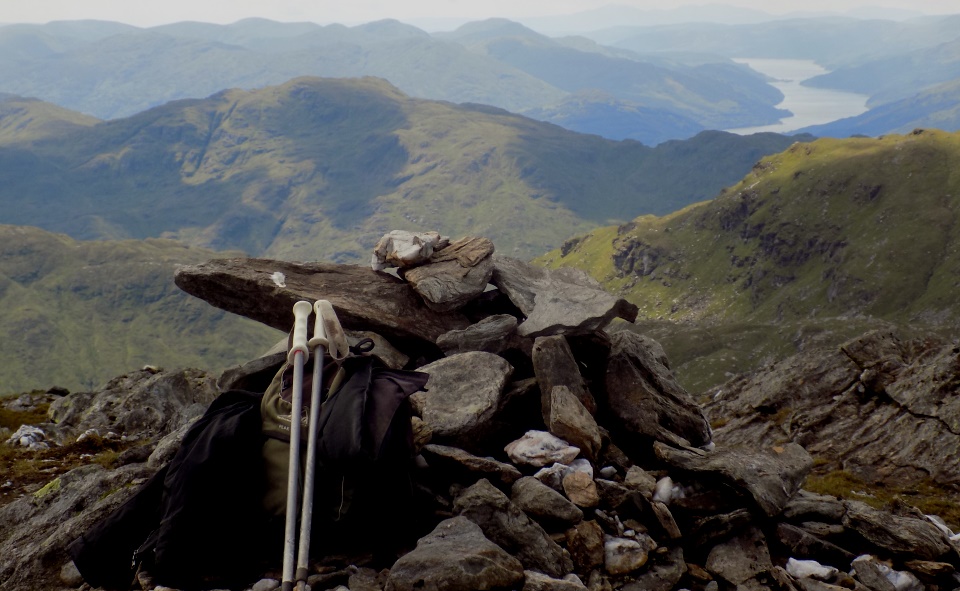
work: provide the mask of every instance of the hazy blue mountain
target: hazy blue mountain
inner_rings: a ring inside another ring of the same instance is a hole
[[[724,24],[762,23],[777,19],[774,15],[763,11],[721,4],[689,5],[660,9],[643,9],[623,4],[608,4],[597,8],[564,15],[523,18],[519,20],[531,28],[547,34],[581,33],[609,28],[615,26],[651,26],[695,22],[710,22]]]
[[[191,21],[187,21],[152,27],[151,30],[157,33],[178,37],[186,37],[249,47],[257,46],[265,42],[301,37],[328,28],[314,23],[282,23],[262,18],[248,18],[226,25]]]
[[[226,88],[252,89],[279,84],[298,76],[349,77],[374,76],[384,78],[411,96],[463,103],[487,104],[517,112],[556,112],[583,101],[564,102],[572,95],[599,91],[625,107],[609,110],[609,101],[550,121],[577,121],[577,129],[602,135],[614,130],[658,129],[656,133],[620,132],[610,137],[630,137],[646,143],[685,137],[698,128],[728,128],[769,123],[781,115],[771,106],[779,100],[779,93],[753,72],[717,57],[688,63],[681,59],[640,57],[623,48],[606,48],[584,38],[551,39],[510,21],[475,23],[448,35],[433,36],[411,25],[389,19],[353,27],[247,19],[230,25],[184,22],[146,29],[100,22],[83,22],[0,27],[0,92],[35,97],[103,119],[129,116],[171,100],[206,97]],[[637,121],[648,114],[665,115],[654,121]],[[669,121],[680,122],[671,132]]]
[[[960,76],[958,79],[937,86],[909,98],[878,106],[856,117],[843,119],[826,124],[804,128],[796,133],[810,133],[818,136],[837,137],[847,137],[855,135],[877,136],[892,133],[908,133],[914,129],[931,128],[949,131],[960,131]]]
[[[960,37],[960,14],[948,16],[928,17],[900,22],[834,17],[784,19],[760,24],[731,25],[700,23],[647,27],[618,27],[586,34],[601,44],[625,48],[641,53],[679,51],[702,52],[731,57],[811,59],[830,69],[937,46]]]
[[[692,67],[676,64],[671,67],[644,61],[639,56],[615,55],[590,49],[586,51],[540,34],[515,22],[503,19],[490,19],[465,25],[442,38],[453,40],[478,53],[489,56],[571,93],[599,92],[635,107],[637,113],[670,111],[707,128],[739,127],[744,120],[775,121],[785,113],[772,107],[784,97],[755,72],[731,62],[702,64]],[[617,119],[601,119],[604,127],[613,127]],[[604,100],[594,114],[608,109],[609,102]],[[575,103],[584,105],[589,95],[581,94]],[[610,116],[616,116],[617,110],[606,110]],[[528,111],[531,115],[543,111]]]
[[[238,37],[237,28],[248,29],[247,20],[234,25],[222,26],[190,23],[159,28],[176,32],[176,36],[152,30],[137,30],[131,34],[111,36],[41,60],[17,60],[0,54],[0,90],[24,96],[33,96],[105,119],[128,116],[178,98],[203,98],[226,88],[254,88],[278,84],[301,75],[348,77],[372,75],[391,79],[408,94],[461,102],[490,103],[517,111],[561,99],[566,93],[513,68],[468,51],[458,45],[435,40],[427,35],[390,35],[391,26],[332,27],[297,35],[286,51],[261,51],[198,36],[203,32],[220,31],[220,37]],[[381,38],[370,29],[385,29],[384,40],[373,43],[369,40]],[[414,28],[396,23],[397,27],[408,31]],[[290,25],[300,31],[301,25]]]
[[[929,48],[853,66],[842,67],[832,72],[807,80],[804,85],[854,92],[871,96],[868,106],[872,107],[910,97],[934,86],[960,77],[960,31],[957,32],[958,39]]]
[[[0,61],[30,60],[50,58],[62,53],[77,49],[86,44],[111,36],[137,31],[136,27],[119,23],[99,21],[87,20],[83,21],[66,21],[54,22],[43,25],[29,24],[15,24],[0,26]]]

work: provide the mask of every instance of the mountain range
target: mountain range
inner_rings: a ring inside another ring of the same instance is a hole
[[[842,67],[806,81],[806,85],[866,94],[871,97],[868,103],[871,107],[909,98],[938,84],[960,79],[960,37],[931,47]]]
[[[887,20],[866,20],[833,16],[801,18],[785,18],[769,22],[732,25],[706,22],[700,22],[655,26],[621,26],[585,33],[588,37],[601,44],[636,52],[641,55],[653,53],[695,53],[731,57],[798,59],[813,60],[831,70],[936,47],[960,38],[960,14],[897,21]]]
[[[637,16],[623,16],[620,26],[590,31],[591,14],[585,15],[575,35],[549,37],[517,22],[495,19],[467,23],[451,31],[431,33],[391,19],[351,27],[249,19],[228,25],[183,22],[144,29],[118,23],[85,21],[0,26],[0,92],[34,97],[103,119],[123,118],[179,98],[205,98],[228,88],[253,90],[303,76],[383,78],[412,97],[492,105],[581,132],[655,145],[671,139],[686,139],[704,130],[752,128],[774,123],[788,114],[776,106],[784,96],[763,76],[732,58],[809,59],[832,71],[803,84],[869,95],[872,108],[907,99],[960,77],[958,52],[960,15],[892,19],[802,15],[776,17],[743,13],[732,22],[684,22],[656,25],[656,17],[637,27]],[[941,114],[921,112],[913,119],[945,120]],[[608,7],[593,16],[624,11],[623,7]],[[534,20],[527,21],[548,31],[557,28]]]
[[[705,129],[723,129],[774,122],[782,113],[773,107],[783,97],[758,74],[721,56],[691,66],[678,60],[649,60],[625,50],[613,51],[582,38],[553,39],[501,18],[469,24],[451,33],[434,35],[397,21],[380,21],[353,27],[249,19],[228,26],[186,22],[144,29],[113,23],[82,21],[41,25],[8,25],[0,28],[0,91],[37,98],[104,119],[125,117],[179,98],[203,98],[229,88],[251,89],[280,84],[299,76],[350,77],[381,76],[408,95],[420,98],[486,104],[522,113],[530,110],[559,123],[579,117],[581,131],[593,133],[609,128],[622,109],[626,121],[644,117],[654,123],[662,110],[681,120],[679,126],[662,132],[633,124],[631,138],[652,146],[668,139],[683,139]],[[605,125],[592,130],[583,123],[596,115],[590,97],[601,91],[600,111],[605,113]],[[564,102],[575,94],[579,100]]]
[[[542,254],[575,233],[648,213],[663,214],[712,196],[741,177],[763,155],[774,153],[805,137],[762,134],[747,137],[708,131],[690,140],[665,142],[654,149],[633,141],[618,142],[578,133],[490,107],[410,98],[383,80],[299,78],[278,86],[251,91],[229,90],[201,100],[175,101],[131,117],[101,122],[36,100],[8,98],[0,104],[0,223],[35,226],[81,239],[176,238],[193,245],[287,259],[366,262],[375,240],[391,229],[440,229],[454,236],[478,234],[492,238],[504,253],[525,258]]]

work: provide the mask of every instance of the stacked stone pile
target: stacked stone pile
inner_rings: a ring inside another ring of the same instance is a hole
[[[432,238],[390,254],[385,247],[375,265],[403,261],[398,275],[352,266],[232,258],[179,269],[175,280],[182,289],[224,309],[289,331],[295,301],[328,299],[353,337],[376,335],[377,353],[392,367],[414,368],[431,374],[426,391],[413,395],[415,441],[419,454],[418,486],[431,508],[421,526],[428,532],[391,564],[374,568],[361,557],[319,558],[309,582],[313,589],[412,591],[416,590],[637,591],[759,589],[931,589],[959,588],[960,542],[945,524],[906,505],[882,511],[860,502],[812,494],[801,488],[814,460],[798,443],[716,445],[703,411],[674,378],[663,350],[652,340],[629,330],[637,307],[607,293],[581,271],[549,271],[494,254],[493,245],[481,237],[449,242]],[[152,455],[112,471],[86,467],[65,475],[56,494],[20,500],[0,510],[0,529],[14,533],[0,539],[0,589],[78,588],[62,550],[66,543],[129,496],[126,491],[103,492],[123,479],[141,479],[168,457],[194,410],[165,421],[154,415],[144,436]],[[208,398],[207,380],[163,372],[130,377],[131,389],[144,397],[180,376],[182,408],[192,408]],[[224,372],[218,388],[255,387],[272,377],[282,352]],[[131,416],[102,404],[98,416],[113,417],[96,426],[134,436]],[[92,420],[73,412],[68,421],[87,429]],[[270,589],[280,585],[267,574],[253,589]]]

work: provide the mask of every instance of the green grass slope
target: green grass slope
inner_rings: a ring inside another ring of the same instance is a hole
[[[23,143],[60,135],[82,128],[90,127],[99,122],[96,118],[88,116],[48,103],[36,99],[24,98],[13,95],[0,95],[0,147],[9,142],[18,142]]]
[[[606,227],[571,241],[543,259],[546,264],[579,266],[639,306],[641,318],[655,334],[675,333],[667,338],[699,388],[722,379],[724,371],[739,371],[802,346],[811,339],[834,341],[867,327],[889,323],[921,329],[956,332],[960,324],[960,305],[956,296],[960,271],[960,173],[960,133],[920,131],[909,135],[893,135],[880,138],[823,139],[794,147],[763,160],[739,183],[710,202],[695,205],[665,217],[644,216],[618,227]],[[694,321],[697,326],[677,329]]]
[[[435,229],[453,236],[470,234],[490,236],[503,252],[522,257],[536,256],[560,244],[571,235],[648,212],[662,214],[710,196],[738,179],[760,156],[782,150],[792,140],[772,133],[745,137],[715,132],[651,148],[635,142],[617,142],[577,133],[489,107],[412,99],[382,79],[335,79],[301,78],[255,91],[229,90],[202,100],[175,101],[128,118],[70,130],[58,136],[0,145],[0,223],[36,226],[82,239],[167,237],[214,249],[239,249],[251,254],[305,260],[366,261],[376,240],[389,229]]]
[[[47,388],[58,384],[71,390],[89,389],[117,375],[151,364],[168,368],[189,366],[217,370],[249,360],[269,348],[283,335],[258,323],[225,313],[180,291],[174,284],[173,276],[176,264],[194,264],[212,258],[218,254],[163,240],[81,242],[34,228],[2,225],[0,229],[0,330],[0,359],[4,359],[0,381],[0,394]]]

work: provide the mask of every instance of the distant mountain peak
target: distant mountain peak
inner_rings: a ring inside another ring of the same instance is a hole
[[[476,39],[502,37],[524,37],[542,39],[548,39],[547,37],[516,21],[503,18],[491,18],[483,20],[466,23],[447,36],[458,40],[467,39]]]

